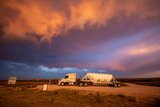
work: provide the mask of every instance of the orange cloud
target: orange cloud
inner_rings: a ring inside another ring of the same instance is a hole
[[[27,39],[36,40],[36,37],[32,35],[29,36],[26,34],[31,33],[36,34],[38,37],[44,40],[51,41],[51,39],[63,33],[64,34],[68,31],[74,28],[83,30],[85,28],[86,24],[90,26],[97,26],[97,27],[105,25],[110,19],[114,17],[118,17],[118,14],[122,12],[126,15],[128,16],[132,14],[133,13],[137,12],[144,16],[147,15],[147,16],[151,15],[158,15],[157,11],[153,12],[156,14],[148,14],[148,9],[143,0],[138,1],[132,0],[134,1],[123,1],[123,2],[115,0],[94,0],[66,1],[57,1],[45,0],[47,1],[41,0],[35,0],[37,1],[29,0],[25,1],[21,0],[1,0],[0,6],[1,6],[0,18],[0,22],[4,27],[5,37],[14,38],[23,38]]]
[[[43,35],[44,38],[48,40],[53,37],[60,33],[60,30],[64,23],[64,18],[63,14],[59,11],[54,11],[47,8],[44,8],[35,1],[29,1],[26,3],[21,4],[20,2],[16,1],[9,1],[4,4],[4,6],[13,10],[18,11],[18,15],[16,15],[14,19],[8,18],[7,20],[9,24],[6,27],[6,32],[5,32],[8,37],[8,35],[10,36],[14,35],[20,37],[25,37],[26,39],[26,33],[34,32],[38,35]]]
[[[88,23],[91,27],[92,25],[96,25],[98,26],[103,25],[105,24],[107,19],[108,19],[112,16],[113,16],[114,11],[113,7],[114,3],[113,1],[103,2],[99,0],[93,0],[95,1],[89,0],[91,1],[82,1],[79,5],[78,3],[75,7],[75,5],[70,5],[69,10],[70,8],[71,15],[71,19],[70,19],[68,24],[67,25],[67,29],[73,28],[76,27],[80,29],[84,29],[86,23]]]
[[[130,46],[122,50],[123,51],[119,53],[122,54],[126,56],[134,56],[141,55],[150,54],[160,50],[160,48],[159,44],[155,45],[144,44],[140,43],[142,44],[137,44],[133,46]]]

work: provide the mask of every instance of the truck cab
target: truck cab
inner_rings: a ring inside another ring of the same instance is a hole
[[[58,85],[64,86],[65,85],[75,85],[76,84],[76,80],[77,74],[75,73],[68,73],[70,74],[66,74],[65,77],[60,80],[59,79]]]

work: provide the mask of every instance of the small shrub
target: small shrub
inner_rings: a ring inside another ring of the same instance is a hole
[[[56,91],[54,91],[54,94],[58,94],[58,92]]]
[[[160,99],[155,99],[154,103],[153,101],[155,107],[160,107]]]
[[[126,95],[121,94],[117,94],[118,97],[122,98],[126,98]]]

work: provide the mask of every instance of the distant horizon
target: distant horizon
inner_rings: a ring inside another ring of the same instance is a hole
[[[143,77],[145,78],[136,77],[138,78],[134,77],[136,78],[131,77],[125,78],[126,77],[122,77],[120,78],[116,78],[119,79],[153,79],[160,78],[160,77],[145,77],[147,78]],[[63,78],[38,78],[38,80],[47,80],[52,79],[50,80],[54,79],[58,79],[58,80]],[[16,79],[19,80],[37,80],[37,78],[32,78],[30,79]],[[8,81],[8,79],[0,79],[1,80],[3,81],[4,80]],[[82,78],[78,78],[76,79],[80,79]]]
[[[20,79],[16,76],[10,76],[7,78],[5,79],[1,79],[0,77],[0,80],[8,80],[9,78],[9,77],[13,77],[17,77],[17,80],[44,80],[55,79],[60,79],[64,78],[65,75],[61,76],[63,77],[59,77],[47,78],[48,77],[44,78],[27,78],[29,79],[25,78],[26,79],[20,78]],[[148,78],[152,79],[153,78],[153,79],[158,78],[160,78],[160,75],[159,77],[115,77],[114,75],[115,78],[120,79],[150,79]],[[76,79],[80,79],[84,77],[82,76],[83,77],[79,77]],[[106,72],[105,74],[107,74]],[[104,74],[104,73],[103,72],[103,74]],[[84,76],[85,76],[85,75],[84,74]]]

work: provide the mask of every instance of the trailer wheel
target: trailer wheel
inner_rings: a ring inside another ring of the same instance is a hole
[[[82,81],[79,85],[79,86],[83,86],[83,85]]]
[[[114,87],[117,87],[117,84],[114,84]]]
[[[117,84],[117,87],[120,87],[120,84]]]
[[[84,83],[84,86],[88,86],[88,83]]]
[[[64,86],[66,84],[63,82],[62,81],[61,86]]]

